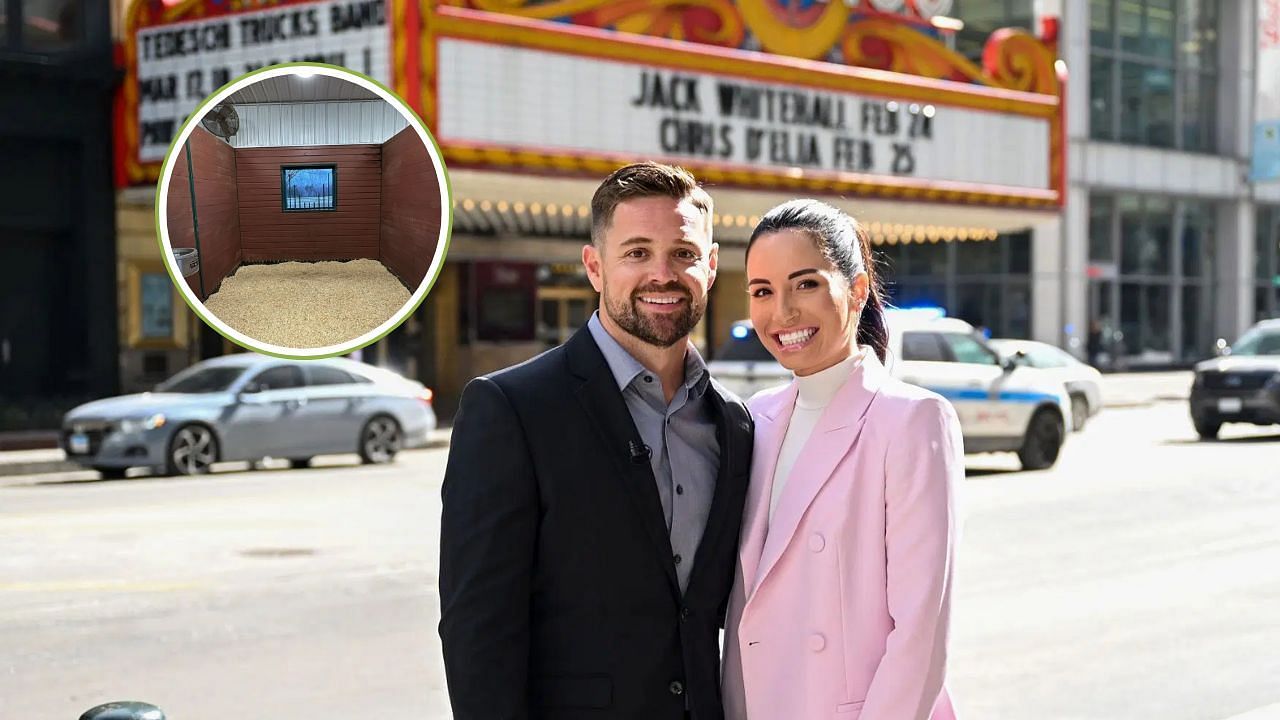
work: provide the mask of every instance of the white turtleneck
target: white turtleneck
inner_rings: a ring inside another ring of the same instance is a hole
[[[811,375],[796,377],[798,392],[793,412],[781,448],[773,479],[772,494],[769,515],[770,524],[789,476],[806,443],[824,411],[857,367],[864,356],[865,350],[861,349],[856,354],[841,362]]]

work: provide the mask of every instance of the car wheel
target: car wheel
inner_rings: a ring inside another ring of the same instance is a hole
[[[1213,440],[1217,438],[1222,425],[1222,421],[1216,418],[1204,417],[1193,417],[1193,424],[1198,435],[1203,440]]]
[[[1073,431],[1078,432],[1084,428],[1089,414],[1089,407],[1088,400],[1082,394],[1073,394],[1071,397],[1071,407],[1073,422]]]
[[[1064,429],[1062,421],[1058,414],[1048,409],[1043,408],[1036,411],[1029,423],[1022,447],[1017,453],[1023,470],[1036,470],[1047,469],[1055,464],[1064,438]]]
[[[289,461],[291,469],[307,469],[310,465],[311,458],[307,457],[308,458],[291,458]]]
[[[170,441],[167,456],[166,475],[196,475],[208,473],[218,456],[217,440],[211,429],[206,426],[193,424],[181,427],[174,434]]]
[[[366,464],[382,464],[391,462],[401,448],[402,442],[400,427],[394,419],[388,416],[380,415],[369,420],[361,430],[359,445],[359,453],[362,461]]]
[[[107,467],[94,467],[93,469],[97,471],[101,474],[103,479],[110,480],[118,480],[126,478],[127,468]]]

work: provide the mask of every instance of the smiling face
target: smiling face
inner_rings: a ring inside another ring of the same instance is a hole
[[[645,197],[623,201],[617,205],[599,243],[583,247],[583,261],[593,286],[601,295],[601,320],[607,327],[611,325],[649,345],[666,348],[684,340],[701,319],[705,311],[707,292],[715,280],[718,248],[711,242],[706,214],[689,199],[678,200],[667,197]]]
[[[845,360],[855,352],[859,313],[867,298],[868,282],[866,273],[856,274],[852,286],[824,255],[812,235],[804,231],[787,229],[760,235],[752,245],[747,260],[748,291],[750,295],[750,318],[763,344],[783,366],[801,376],[813,374]]]

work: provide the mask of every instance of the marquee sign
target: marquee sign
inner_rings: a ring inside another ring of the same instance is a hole
[[[1060,96],[977,86],[791,58],[776,57],[441,5],[424,18],[422,104],[451,165],[600,175],[626,160],[649,158],[681,163],[711,182],[763,188],[792,187],[828,192],[1053,208],[1063,200],[1063,129]]]
[[[730,165],[916,178],[1015,188],[1049,190],[1050,126],[1046,119],[935,105],[908,100],[762,82],[717,73],[693,72],[625,61],[612,61],[445,37],[439,41],[439,137],[443,143],[583,153],[621,153],[680,161],[700,160]]]
[[[153,181],[172,140],[190,112],[206,97],[241,74],[283,62],[321,62],[353,69],[389,86],[398,79],[394,59],[405,57],[403,36],[397,41],[396,24],[404,27],[407,11],[415,0],[189,0],[175,4],[152,0],[136,0],[128,13],[124,52],[126,69],[121,124],[125,181],[131,183]]]

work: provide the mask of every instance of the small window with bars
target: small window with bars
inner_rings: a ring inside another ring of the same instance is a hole
[[[336,165],[324,165],[294,166],[281,167],[281,190],[283,210],[287,212],[312,211],[328,211],[336,209]]]

